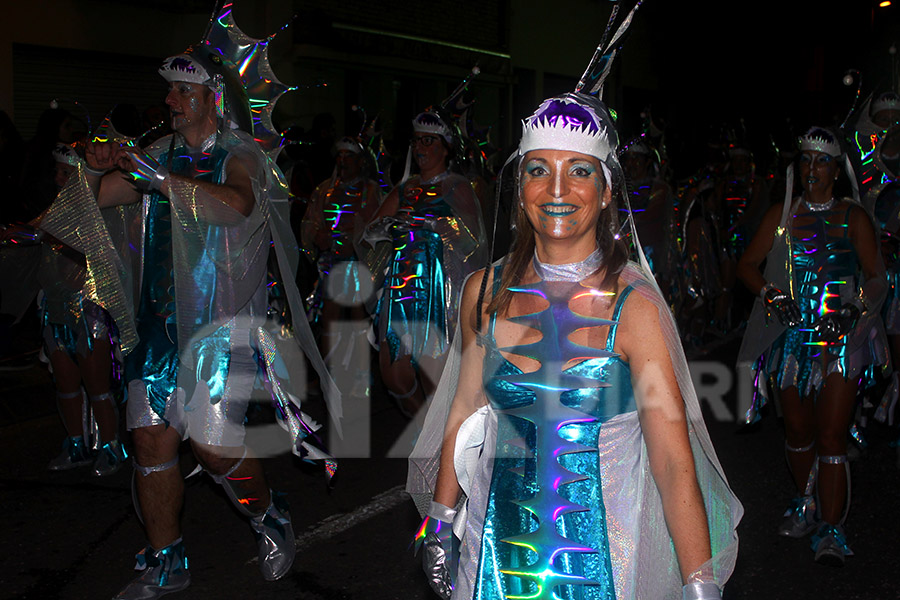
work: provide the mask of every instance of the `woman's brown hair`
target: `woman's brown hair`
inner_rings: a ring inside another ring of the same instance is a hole
[[[487,313],[505,316],[514,292],[509,289],[520,284],[533,257],[535,247],[534,230],[525,213],[519,205],[518,199],[521,193],[521,170],[524,161],[520,161],[516,174],[516,194],[514,202],[513,226],[515,234],[510,251],[504,259],[498,293],[492,296],[487,308]],[[605,290],[613,290],[616,279],[627,261],[627,248],[619,236],[618,203],[614,187],[611,201],[607,207],[600,212],[596,230],[596,238],[603,260],[599,270],[605,269],[605,274],[600,287]],[[597,200],[598,204],[606,186],[615,184],[605,180],[603,188],[599,191]],[[491,273],[485,272],[485,281]]]

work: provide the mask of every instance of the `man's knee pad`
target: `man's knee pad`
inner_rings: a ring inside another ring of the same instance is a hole
[[[248,517],[257,517],[265,512],[266,507],[255,511],[251,510],[251,506],[259,501],[259,498],[255,498],[244,487],[251,477],[244,477],[238,478],[231,476],[240,466],[246,457],[246,449],[245,447],[242,456],[223,474],[215,474],[206,469],[207,472],[215,482],[221,485],[229,499],[241,514]]]

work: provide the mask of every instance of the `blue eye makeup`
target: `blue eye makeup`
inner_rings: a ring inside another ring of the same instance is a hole
[[[594,174],[596,170],[592,164],[588,163],[576,163],[571,166],[569,172],[572,175],[578,177],[589,177]]]
[[[526,164],[525,171],[527,175],[534,177],[545,175],[547,172],[545,165],[539,161],[531,161]]]

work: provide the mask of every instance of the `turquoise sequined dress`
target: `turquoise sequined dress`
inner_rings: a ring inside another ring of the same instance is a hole
[[[611,321],[572,314],[567,305],[573,293],[585,291],[579,284],[542,282],[523,292],[541,295],[550,300],[550,307],[538,313],[509,320],[529,324],[543,333],[541,342],[502,350],[541,358],[542,366],[536,373],[524,374],[502,356],[493,339],[494,318],[485,339],[484,386],[498,419],[496,454],[485,516],[474,598],[483,599],[520,598],[615,599],[615,578],[620,572],[623,546],[609,539],[619,537],[619,524],[608,521],[603,488],[618,486],[618,478],[600,466],[605,459],[599,431],[609,420],[636,411],[629,366],[613,352],[619,315],[632,289],[629,285],[618,296]],[[601,350],[579,346],[568,341],[568,335],[579,328],[610,325],[605,349]],[[556,370],[576,356],[585,360],[563,371]],[[634,453],[632,468],[638,468],[639,454]]]
[[[765,369],[768,375],[774,377],[780,390],[795,386],[805,395],[820,388],[827,376],[837,371],[846,378],[855,377],[872,364],[883,364],[886,360],[886,349],[876,340],[870,343],[852,344],[853,334],[845,336],[835,343],[826,345],[812,329],[814,323],[824,314],[839,310],[842,305],[858,295],[859,270],[857,254],[848,233],[849,216],[853,206],[837,202],[834,207],[824,211],[810,211],[802,201],[791,219],[791,257],[795,299],[800,307],[803,319],[801,325],[784,331],[770,347]]]
[[[452,323],[455,323],[459,292],[465,276],[480,264],[483,233],[478,217],[480,210],[469,182],[459,175],[446,172],[424,183],[415,176],[400,186],[398,211],[390,230],[393,248],[392,258],[377,311],[380,337],[388,342],[392,361],[403,355],[437,357],[446,352],[452,333]]]
[[[492,322],[486,322],[482,371],[484,396],[460,396],[460,383],[471,374],[462,368],[463,354],[459,336],[454,340],[446,365],[410,459],[407,489],[423,516],[429,509],[438,477],[446,461],[441,457],[451,407],[466,407],[467,416],[460,426],[454,444],[453,468],[463,494],[452,529],[460,544],[452,600],[527,598],[681,600],[682,578],[664,515],[661,496],[653,478],[634,395],[629,365],[614,354],[618,318],[629,302],[647,302],[658,311],[660,327],[684,403],[695,470],[706,510],[713,558],[697,569],[722,587],[732,571],[737,552],[736,526],[744,511],[730,489],[712,448],[668,307],[645,270],[630,262],[620,274],[619,296],[608,320],[576,315],[567,308],[573,293],[597,293],[579,284],[546,281],[513,291],[545,296],[548,308],[506,320],[541,332],[541,341],[508,348],[495,346]],[[602,348],[585,347],[570,342],[569,334],[580,328],[610,326]],[[539,370],[524,374],[504,358],[504,353],[540,360]]]

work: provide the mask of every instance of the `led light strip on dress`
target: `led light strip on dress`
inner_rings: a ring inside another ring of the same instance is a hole
[[[808,200],[804,200],[804,204],[809,211],[814,212],[824,212],[830,210],[835,206],[836,202],[835,198],[833,197],[827,201],[822,203],[815,203]]]
[[[602,263],[603,255],[598,247],[590,255],[580,262],[559,265],[542,263],[538,258],[536,252],[533,258],[533,266],[538,276],[544,281],[580,282],[598,270]]]

